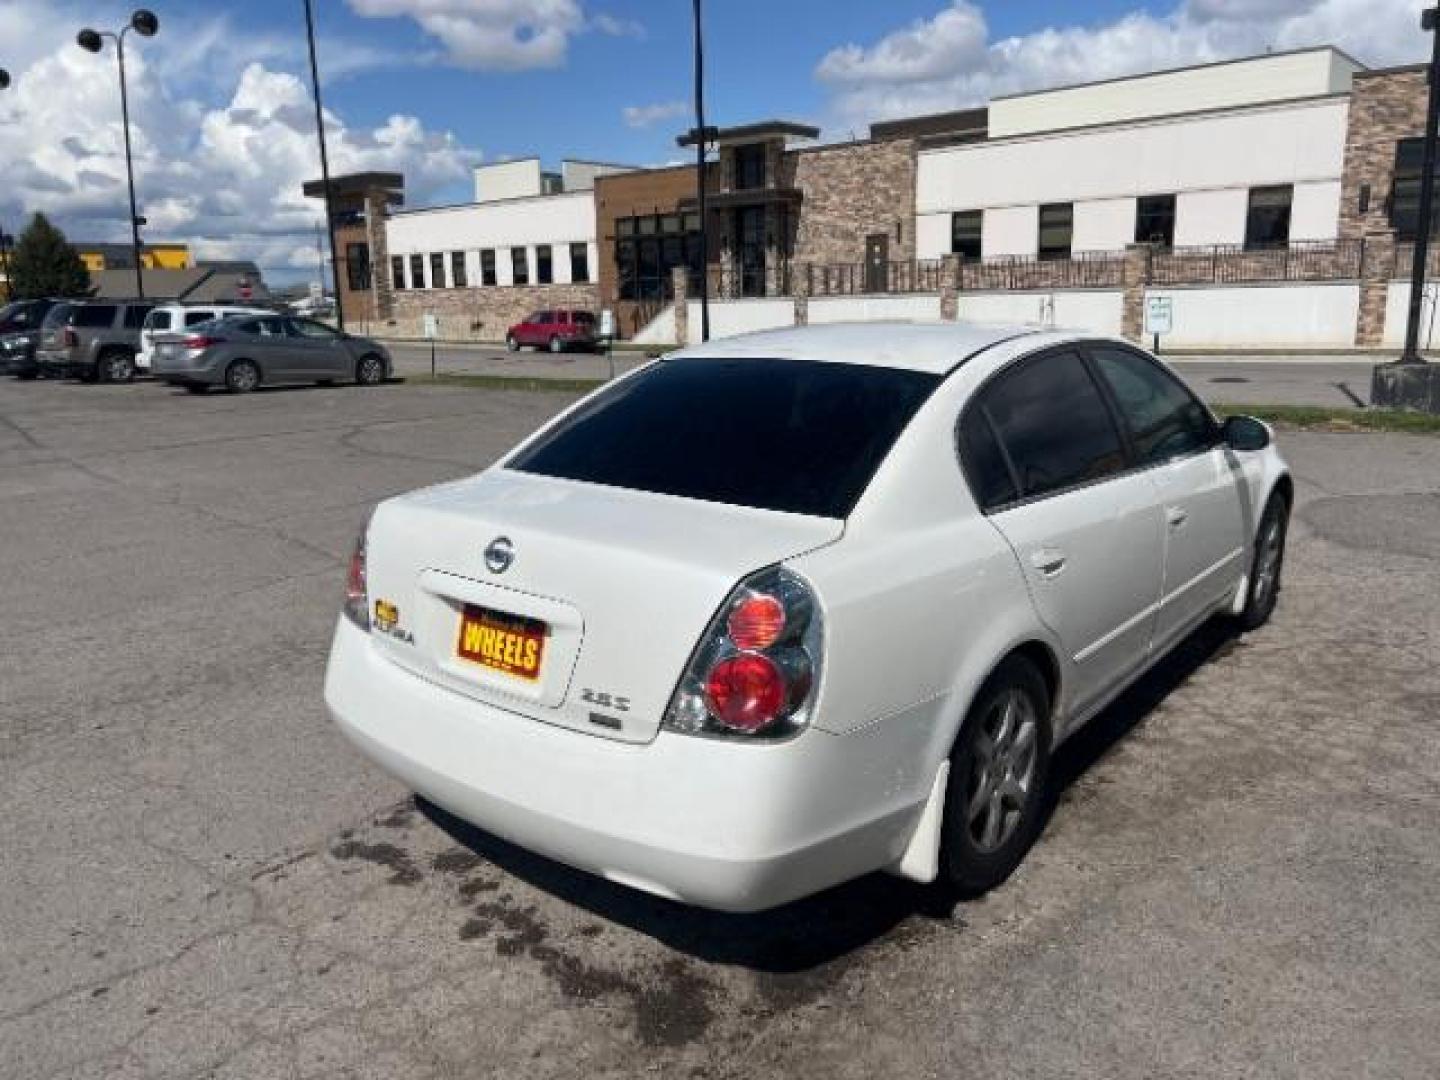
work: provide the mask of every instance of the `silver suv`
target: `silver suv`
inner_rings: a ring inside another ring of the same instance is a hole
[[[41,373],[53,377],[75,377],[92,382],[128,382],[134,378],[141,330],[146,317],[157,304],[149,301],[125,300],[104,300],[69,303],[63,317],[55,317],[60,308],[53,309],[43,328],[36,355],[37,365]]]

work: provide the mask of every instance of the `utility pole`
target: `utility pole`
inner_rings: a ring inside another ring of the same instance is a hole
[[[337,326],[343,333],[345,326],[345,321],[338,261],[331,185],[316,48],[312,0],[304,0],[308,45],[320,155],[326,219],[330,250],[330,264],[332,273]],[[322,272],[322,296],[324,288],[324,276]]]
[[[696,177],[698,210],[700,222],[700,268],[701,332],[702,342],[708,342],[710,335],[708,266],[708,225],[706,187],[706,149],[707,133],[704,108],[704,75],[702,13],[702,0],[693,0],[694,40],[694,92],[696,116]]]

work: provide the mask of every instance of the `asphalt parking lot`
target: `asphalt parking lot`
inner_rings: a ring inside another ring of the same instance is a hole
[[[1440,1074],[1440,739],[1440,438],[1311,433],[1281,437],[1299,483],[1286,586],[1273,624],[1245,638],[1207,627],[1059,755],[1062,790],[1042,840],[1016,878],[984,901],[951,907],[926,890],[877,876],[763,917],[712,916],[625,891],[523,853],[416,803],[351,750],[325,719],[320,686],[348,548],[366,507],[385,495],[480,468],[570,397],[395,385],[193,397],[153,385],[85,386],[0,380],[0,543],[5,585],[0,652],[0,1076],[21,1078],[594,1077],[1428,1077]]]

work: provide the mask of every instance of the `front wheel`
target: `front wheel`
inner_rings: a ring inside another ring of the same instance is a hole
[[[136,370],[133,356],[127,352],[121,351],[114,351],[103,356],[99,363],[99,370],[100,380],[104,382],[121,383],[132,381]]]
[[[232,393],[247,393],[253,391],[260,383],[260,373],[258,368],[251,360],[234,360],[227,368],[225,374],[225,384],[228,391]]]
[[[1243,631],[1253,631],[1268,621],[1276,605],[1280,591],[1289,516],[1289,505],[1285,498],[1277,492],[1268,501],[1258,529],[1245,606],[1237,621]]]
[[[552,336],[549,340],[549,351],[553,354],[563,353],[564,345],[561,339],[557,336]]]
[[[1020,656],[1011,656],[991,675],[974,701],[951,756],[942,833],[941,867],[944,880],[963,897],[979,896],[1004,882],[1019,865],[1040,829],[1050,758],[1050,696],[1043,677],[1031,662]]]
[[[379,356],[372,354],[367,354],[358,361],[356,371],[356,383],[363,386],[371,386],[376,385],[383,381],[385,369],[383,360]]]

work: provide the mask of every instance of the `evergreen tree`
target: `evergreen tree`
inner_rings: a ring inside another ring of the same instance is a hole
[[[10,255],[11,289],[14,299],[25,299],[55,297],[81,297],[89,294],[91,287],[88,271],[76,251],[67,241],[63,233],[49,222],[43,214],[37,212],[18,240]]]

